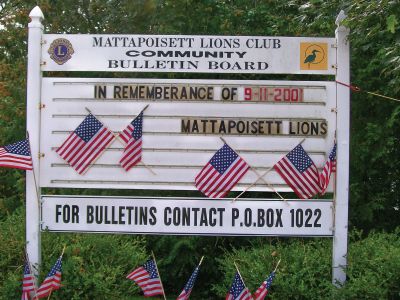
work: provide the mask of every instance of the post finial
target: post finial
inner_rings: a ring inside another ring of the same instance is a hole
[[[338,15],[336,19],[335,23],[338,27],[340,26],[342,21],[347,17],[344,11],[345,10],[341,10]]]
[[[41,27],[42,25],[41,21],[44,19],[44,16],[42,11],[39,6],[37,6],[33,8],[30,13],[29,16],[31,18],[31,22],[29,23],[29,27]]]

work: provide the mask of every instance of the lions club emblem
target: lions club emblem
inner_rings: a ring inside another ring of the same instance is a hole
[[[53,41],[50,46],[48,50],[51,59],[57,63],[57,64],[61,65],[67,62],[71,57],[74,52],[72,45],[69,40],[62,38],[58,38]]]

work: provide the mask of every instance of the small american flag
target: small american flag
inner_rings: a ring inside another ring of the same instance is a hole
[[[31,299],[30,295],[35,289],[35,283],[33,275],[32,276],[28,260],[25,263],[24,270],[22,288],[22,295],[21,299],[23,300],[27,300]]]
[[[242,300],[253,299],[250,292],[246,286],[245,285],[241,277],[237,271],[236,273],[232,285],[227,295],[225,300]]]
[[[189,279],[181,293],[178,297],[177,300],[188,300],[189,298],[195,282],[197,278],[199,271],[199,266],[197,266]]]
[[[33,170],[29,141],[30,140],[26,139],[6,146],[0,147],[0,166],[5,167],[21,169],[26,170]]]
[[[51,292],[60,288],[61,287],[61,283],[62,261],[62,256],[60,256],[43,282],[37,291],[37,299],[39,299],[47,297]]]
[[[77,128],[72,132],[61,146],[56,151],[64,160],[80,174],[84,174],[94,160],[98,158],[108,145],[113,141],[114,137],[113,133],[91,114],[89,114]]]
[[[218,150],[207,164],[195,178],[195,185],[198,190],[208,197],[213,198],[224,198],[228,193],[245,174],[249,170],[249,165],[231,148],[225,143],[223,147]]]
[[[311,159],[300,144],[299,144],[285,156],[276,164],[274,165],[274,169],[278,172],[285,181],[301,199],[308,199],[319,193],[320,189],[319,178],[319,172],[315,165]]]
[[[153,259],[149,259],[144,265],[136,269],[125,277],[136,282],[143,291],[145,297],[149,297],[159,295],[164,295],[164,293],[161,282],[155,263]]]
[[[254,299],[257,300],[264,300],[264,299],[268,293],[269,290],[273,280],[275,276],[275,272],[272,272],[268,277],[261,285],[254,294]]]
[[[143,116],[143,112],[141,112],[120,134],[119,136],[126,144],[122,157],[119,162],[123,168],[127,171],[141,161],[142,149],[142,138]]]
[[[337,147],[336,143],[335,143],[330,153],[327,161],[320,175],[320,180],[321,190],[320,195],[324,195],[329,184],[330,178],[332,173],[337,171],[336,170],[336,153]]]

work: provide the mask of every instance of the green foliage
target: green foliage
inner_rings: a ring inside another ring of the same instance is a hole
[[[43,264],[41,268],[40,281],[41,283],[61,253],[64,245],[67,245],[63,258],[62,283],[63,287],[52,295],[51,299],[130,299],[140,292],[136,284],[124,278],[129,272],[144,262],[148,256],[145,250],[143,238],[130,236],[93,234],[65,234],[43,233],[42,238],[42,250]],[[3,272],[0,272],[0,299],[17,299],[21,293],[21,280],[23,272],[25,234],[24,227],[25,211],[19,209],[4,221],[0,223],[0,268]]]
[[[363,240],[360,232],[353,232],[349,246],[347,276],[348,280],[345,286],[339,289],[331,285],[331,257],[332,249],[330,239],[303,239],[277,240],[255,243],[249,248],[241,248],[227,253],[218,261],[222,272],[225,276],[222,282],[213,284],[213,290],[221,297],[226,294],[232,282],[235,271],[234,262],[236,262],[247,287],[254,292],[275,267],[279,259],[282,259],[267,299],[399,299],[400,295],[400,228],[392,234],[384,233],[372,233]]]

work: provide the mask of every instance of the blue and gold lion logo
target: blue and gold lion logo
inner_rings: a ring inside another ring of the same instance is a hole
[[[67,62],[71,57],[74,52],[72,45],[69,40],[62,38],[58,38],[53,41],[50,46],[48,50],[51,59],[57,63],[57,64],[61,65]]]

